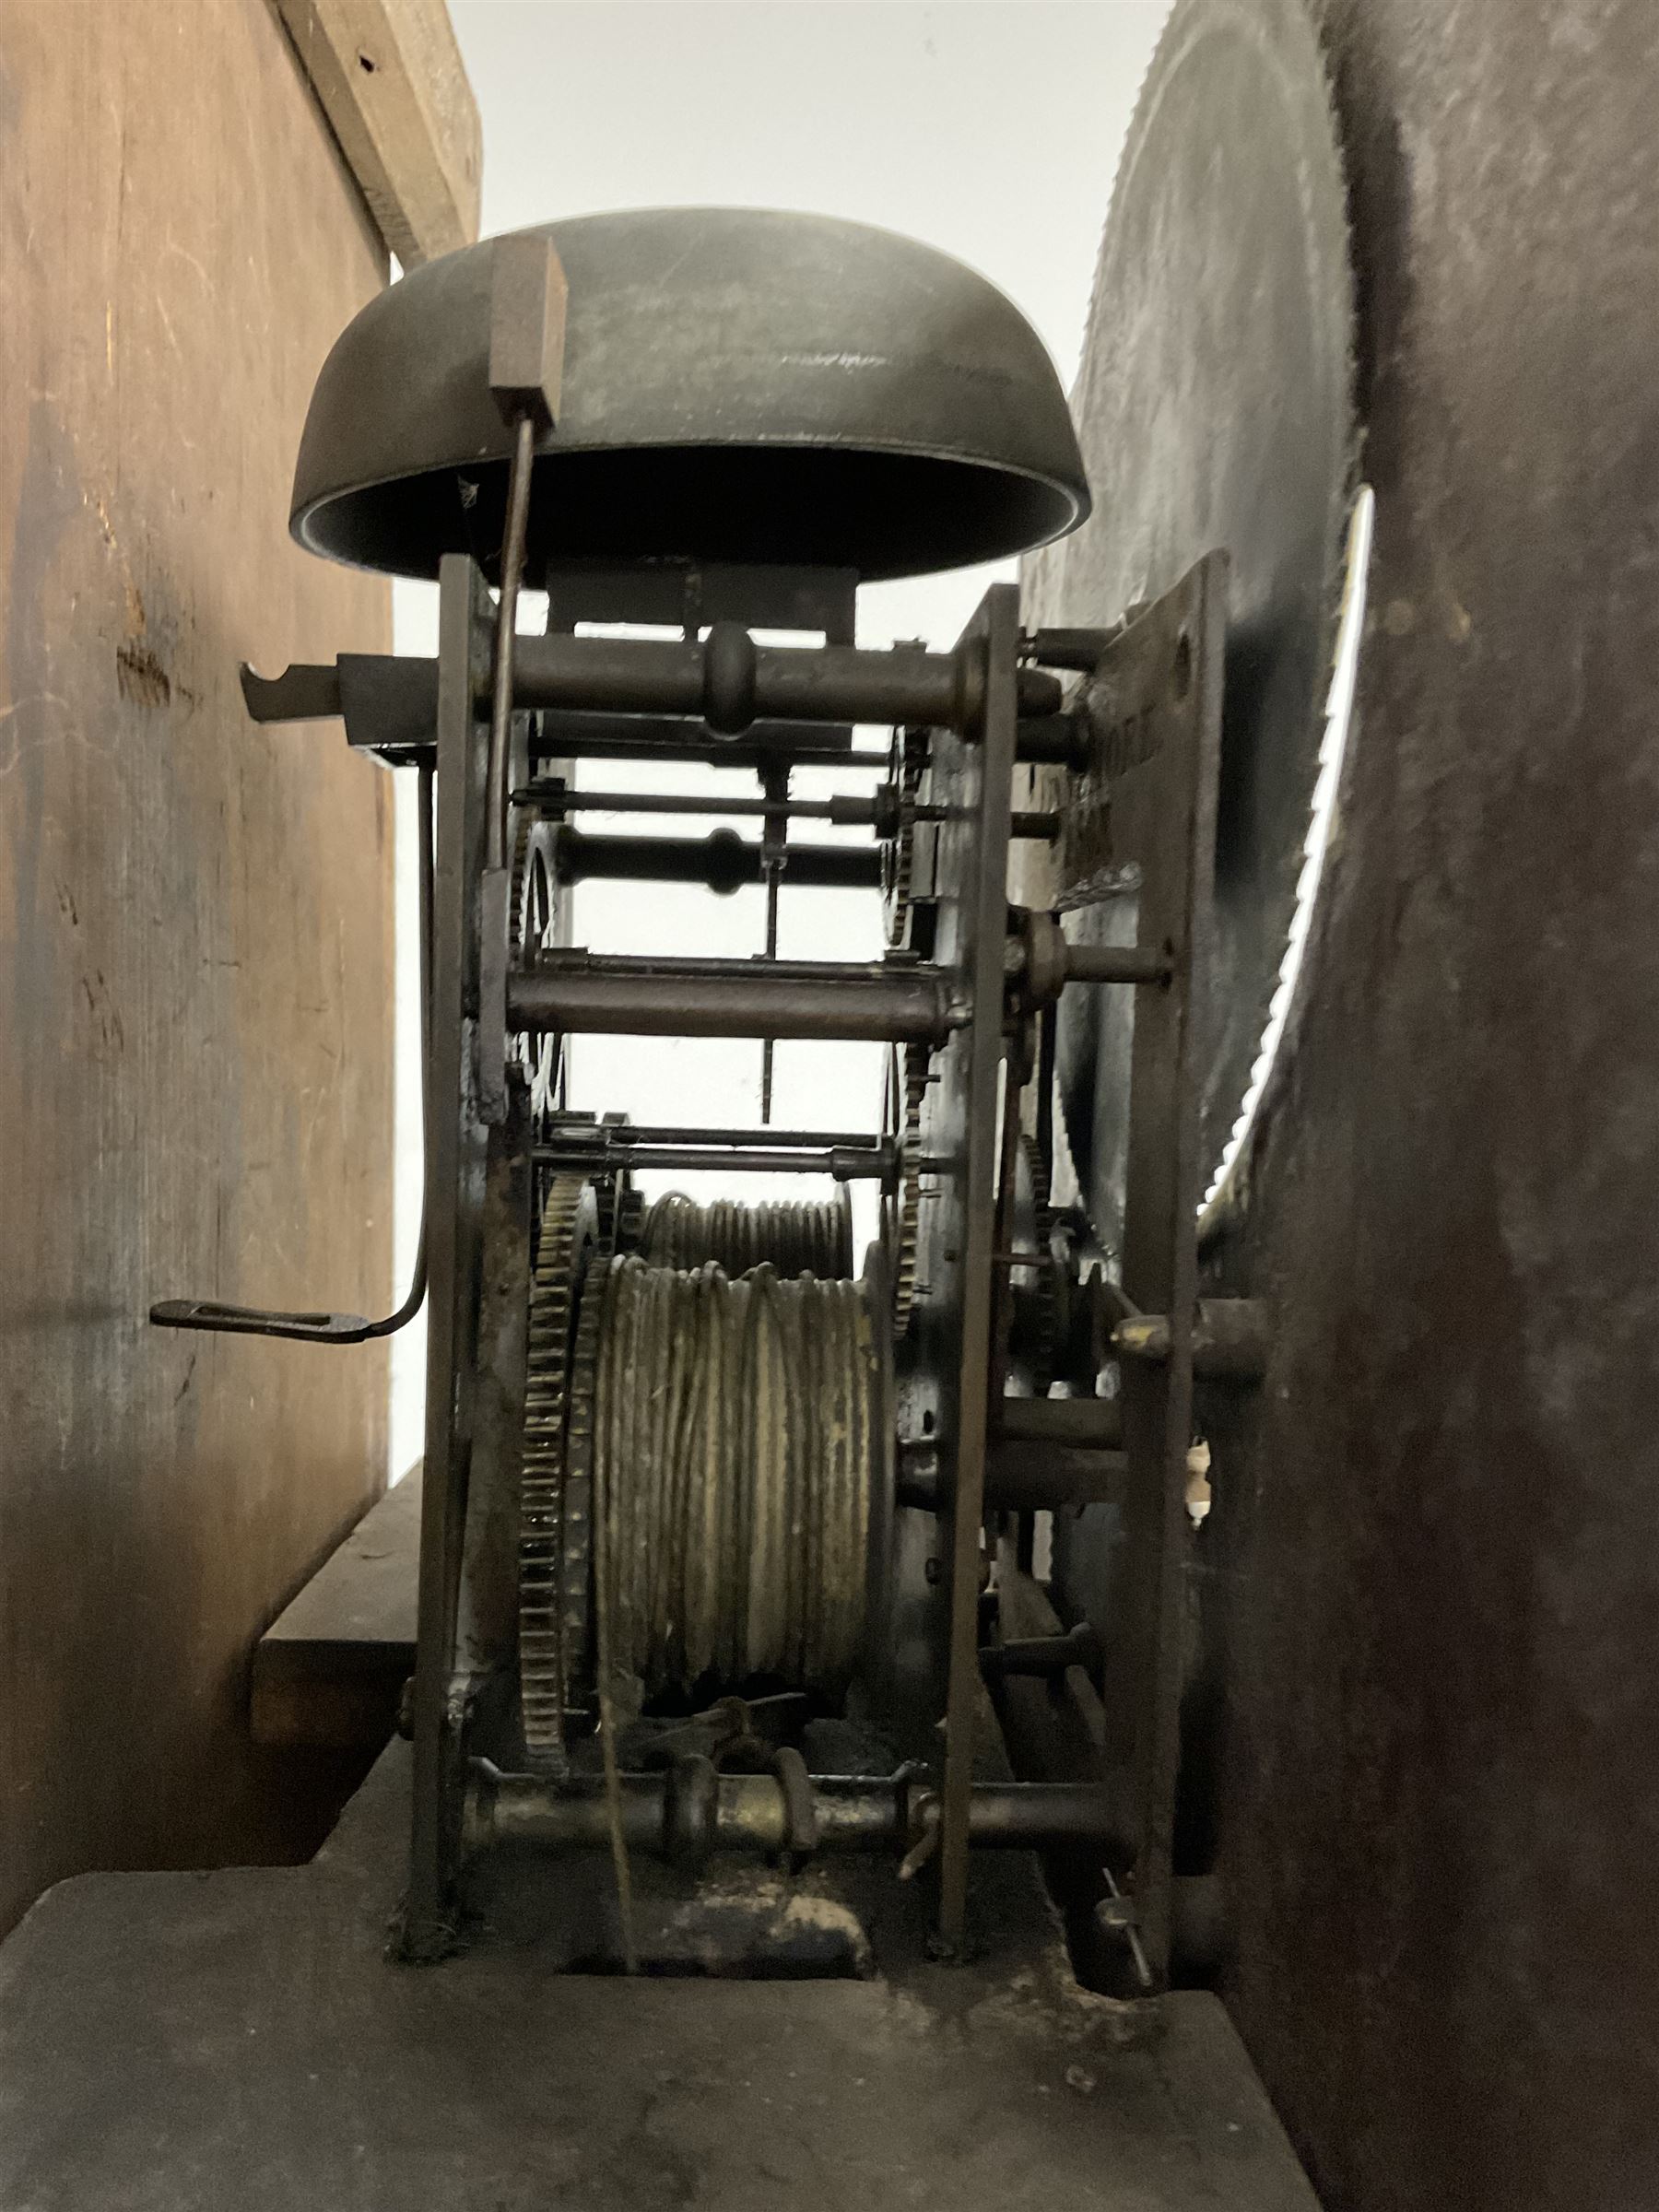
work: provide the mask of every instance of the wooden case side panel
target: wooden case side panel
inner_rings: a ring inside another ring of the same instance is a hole
[[[166,1295],[381,1311],[392,1286],[392,787],[328,727],[255,729],[242,712],[236,667],[390,645],[389,589],[300,553],[285,531],[292,462],[313,377],[337,330],[385,279],[384,254],[276,20],[255,0],[63,6],[0,5],[0,1928],[46,1884],[78,1870],[304,1852],[320,1817],[248,1743],[244,1682],[252,1643],[381,1485],[385,1446],[385,1348],[331,1349],[149,1330],[147,1304]]]

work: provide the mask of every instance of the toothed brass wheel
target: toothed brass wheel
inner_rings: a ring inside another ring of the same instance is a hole
[[[560,1174],[553,1179],[543,1205],[530,1303],[526,1386],[521,1463],[519,1542],[519,1670],[524,1746],[533,1764],[556,1767],[562,1762],[574,1667],[579,1654],[571,1645],[565,1599],[575,1556],[581,1555],[580,1575],[586,1584],[586,1518],[567,1486],[567,1427],[572,1343],[578,1296],[598,1238],[598,1214],[594,1191],[586,1178]]]
[[[929,1074],[928,1054],[923,1047],[912,1046],[894,1047],[889,1054],[884,1111],[884,1134],[897,1142],[898,1171],[896,1185],[882,1200],[883,1241],[892,1288],[893,1330],[896,1340],[906,1335],[913,1307],[916,1288],[920,1216],[921,1112]]]
[[[516,807],[509,903],[510,953],[515,966],[554,943],[556,916],[554,881],[548,855],[547,829],[535,806],[526,805]],[[538,1130],[552,1108],[558,1080],[559,1041],[555,1033],[545,1031],[519,1031],[512,1041],[516,1061],[529,1087],[533,1117]]]

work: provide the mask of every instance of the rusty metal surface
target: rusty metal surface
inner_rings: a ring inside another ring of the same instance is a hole
[[[893,1065],[889,1106],[915,1162],[893,1221],[892,1251],[908,1323],[895,1371],[898,1435],[936,1454],[944,1530],[918,1527],[928,1516],[903,1512],[895,1529],[895,1684],[930,1708],[929,1727],[946,1711],[947,1810],[940,1856],[940,1931],[951,1946],[962,1940],[967,1886],[966,1794],[972,1779],[978,1712],[977,1613],[993,1314],[998,1094],[1002,1076],[1010,788],[1017,735],[1018,596],[1012,585],[992,586],[958,646],[982,655],[982,722],[965,735],[933,729],[922,783],[930,813],[918,826],[905,943],[888,956],[901,974],[952,974],[971,1019],[924,1054],[913,1047]],[[924,1591],[914,1586],[923,1548],[939,1553]]]
[[[1003,1015],[1010,797],[1017,733],[1018,590],[999,583],[990,588],[965,636],[982,640],[985,671],[982,719],[968,747],[954,747],[939,733],[928,796],[944,797],[952,813],[940,826],[936,865],[957,895],[954,912],[942,903],[973,1015],[955,1056],[964,1126],[948,1182],[959,1214],[940,1204],[935,1233],[959,1237],[959,1252],[940,1252],[942,1281],[955,1288],[947,1311],[956,1373],[947,1385],[952,1416],[944,1430],[951,1477],[948,1494],[949,1610],[944,1786],[939,1850],[939,1936],[944,1945],[959,1948],[966,1934],[970,1803],[982,1690],[977,1664],[982,1528],[989,1408],[985,1378],[993,1371],[994,1208],[998,1148],[996,1103],[1004,1060]]]
[[[1132,1041],[1124,1096],[1107,1101],[1124,1124],[1121,1289],[1137,1309],[1171,1315],[1167,1363],[1124,1362],[1120,1406],[1128,1472],[1122,1500],[1055,1517],[1053,1588],[1066,1617],[1090,1619],[1106,1647],[1106,1724],[1113,1751],[1134,1765],[1141,1841],[1135,1870],[1135,1897],[1152,1975],[1161,1982],[1167,1962],[1183,1620],[1182,1583],[1190,1536],[1184,1507],[1185,1463],[1191,1430],[1196,1215],[1200,1192],[1197,1070],[1202,1057],[1202,984],[1210,947],[1228,576],[1225,552],[1202,559],[1122,634],[1100,663],[1100,687],[1112,703],[1100,787],[1109,808],[1109,842],[1101,855],[1122,879],[1141,886],[1112,902],[1111,942],[1163,956],[1171,970],[1164,983],[1069,985],[1069,999],[1117,999],[1126,1009],[1115,1017]]]
[[[1539,0],[1342,0],[1327,12],[1357,239],[1366,471],[1379,500],[1369,620],[1335,865],[1304,1019],[1256,1164],[1249,1223],[1221,1271],[1277,1305],[1277,1335],[1257,1415],[1218,1427],[1210,1550],[1230,1686],[1219,1846],[1240,1936],[1228,1998],[1278,2108],[1335,2212],[1553,2212],[1659,2202],[1659,1915],[1653,1886],[1659,1546],[1652,1496],[1653,1347],[1659,1334],[1659,766],[1653,706],[1659,642],[1653,309],[1659,293],[1659,168],[1653,158],[1659,17],[1647,0],[1565,8]]]
[[[479,1321],[477,1300],[485,1205],[488,1135],[481,1116],[478,900],[485,832],[486,748],[478,740],[478,641],[488,596],[470,562],[446,560],[440,590],[440,672],[437,726],[439,836],[436,862],[430,1054],[426,1083],[426,1206],[429,1299],[418,1616],[419,1632],[414,1700],[413,1812],[406,1939],[416,1953],[441,1947],[446,1934],[445,1908],[455,1844],[452,1813],[462,1714],[452,1695],[477,1394]]]
[[[1290,931],[1314,787],[1354,441],[1351,399],[1352,304],[1343,182],[1321,56],[1301,0],[1178,0],[1140,93],[1105,224],[1077,396],[1079,436],[1097,504],[1088,523],[1044,558],[1041,619],[1069,625],[1107,623],[1170,589],[1209,549],[1225,548],[1230,563],[1227,678],[1211,936],[1201,956],[1195,989],[1206,1041],[1199,1062],[1201,1173],[1207,1185],[1245,1098]],[[1058,1063],[1066,1130],[1096,1230],[1114,1246],[1122,1227],[1124,1130],[1112,1120],[1127,1066],[1130,1037],[1122,1007],[1073,993],[1059,1014]],[[1077,831],[1100,805],[1093,779],[1070,798],[1075,814],[1059,879],[1084,935],[1109,942],[1114,905],[1088,904],[1100,857]]]

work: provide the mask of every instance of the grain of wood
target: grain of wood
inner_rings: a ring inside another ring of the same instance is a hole
[[[250,1722],[256,1743],[381,1749],[392,1732],[404,1683],[414,1669],[422,1470],[418,1466],[378,1500],[266,1631],[253,1656]]]
[[[0,4],[0,1928],[48,1883],[88,1867],[191,1864],[310,1849],[317,1810],[247,1742],[245,1677],[252,1643],[377,1489],[385,1453],[385,1347],[331,1350],[149,1330],[148,1302],[173,1294],[378,1312],[391,1292],[392,816],[388,776],[348,753],[335,727],[258,730],[241,708],[236,668],[390,646],[388,587],[302,553],[286,534],[292,462],[313,377],[339,328],[385,281],[384,253],[278,25],[259,0],[147,0],[145,6]]]
[[[472,242],[477,237],[482,157],[479,119],[444,0],[274,0],[386,244],[406,269]]]

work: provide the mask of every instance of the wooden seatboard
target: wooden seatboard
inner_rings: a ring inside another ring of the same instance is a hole
[[[422,1470],[418,1465],[374,1504],[265,1634],[254,1651],[251,1680],[251,1727],[254,1741],[265,1745],[379,1748],[394,1730],[403,1687],[414,1669]]]
[[[461,1954],[418,1970],[388,1961],[385,1931],[404,1877],[409,1755],[401,1744],[385,1753],[316,1863],[302,1870],[242,1869],[195,1877],[88,1877],[47,1897],[0,1950],[0,2212],[408,2212],[415,2206],[474,2212],[567,2204],[603,2212],[701,2204],[730,2212],[827,2212],[902,2206],[915,2212],[1318,2212],[1315,2201],[1218,2000],[1206,1992],[1180,1992],[1144,2015],[1033,1977],[921,1962],[866,1980],[747,1981],[557,1973],[537,1947],[473,1926]]]

